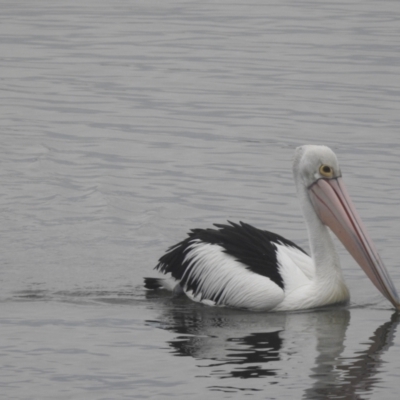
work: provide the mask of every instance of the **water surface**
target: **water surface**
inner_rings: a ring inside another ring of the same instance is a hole
[[[0,218],[1,345],[0,386],[2,395],[14,399],[69,399],[218,398],[319,399],[397,399],[400,370],[398,317],[339,243],[338,248],[352,298],[350,306],[298,313],[266,314],[203,307],[184,299],[144,291],[142,283],[166,248],[183,238],[187,230],[240,219],[283,235],[308,249],[307,238],[291,178],[291,160],[295,146],[308,143],[329,145],[338,155],[347,187],[399,290],[400,280],[398,265],[400,230],[399,193],[400,115],[400,4],[387,0],[378,3],[301,1],[244,3],[195,1],[97,3],[89,0],[64,3],[46,1],[2,1],[0,28],[1,41]]]

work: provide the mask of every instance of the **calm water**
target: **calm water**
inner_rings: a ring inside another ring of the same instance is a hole
[[[327,144],[338,154],[347,186],[399,290],[400,286],[399,254],[400,232],[400,173],[400,3],[396,1],[261,1],[239,4],[229,1],[131,1],[101,2],[87,0],[66,2],[0,1],[0,101],[1,109],[0,142],[0,272],[1,292],[0,395],[8,399],[205,399],[253,398],[258,399],[397,399],[400,370],[400,345],[399,318],[339,244],[338,248],[352,297],[350,306],[301,313],[261,314],[203,307],[170,295],[147,293],[142,287],[143,276],[151,276],[158,257],[192,227],[209,227],[214,222],[243,220],[284,235],[308,249],[303,221],[298,207],[291,175],[291,159],[295,146],[306,143]]]

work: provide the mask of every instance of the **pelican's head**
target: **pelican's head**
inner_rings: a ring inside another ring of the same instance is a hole
[[[400,301],[393,283],[353,204],[348,194],[341,177],[341,172],[337,158],[333,151],[325,146],[306,145],[296,148],[293,165],[293,171],[298,191],[306,196],[306,201],[310,203],[317,216],[323,224],[327,225],[343,244],[381,293],[394,305],[396,309],[400,310]]]
[[[296,149],[293,164],[293,172],[298,183],[307,188],[310,187],[313,183],[319,179],[328,179],[340,177],[341,173],[338,161],[336,155],[329,147],[313,145],[304,145]]]

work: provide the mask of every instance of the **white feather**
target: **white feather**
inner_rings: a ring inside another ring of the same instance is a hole
[[[276,245],[277,251],[277,259],[279,267],[279,272],[284,282],[285,295],[288,295],[298,288],[308,285],[315,275],[315,268],[312,259],[307,255],[296,248],[291,246],[281,245]]]
[[[202,300],[202,298],[212,298],[222,291],[219,301],[220,305],[225,305],[231,307],[245,308],[255,310],[271,310],[284,300],[284,291],[277,285],[268,278],[254,273],[247,269],[245,265],[237,261],[231,256],[223,252],[222,247],[214,244],[204,243],[200,241],[194,241],[185,259],[189,264],[186,270],[188,275],[183,279],[195,279],[198,283],[198,289],[199,293],[196,295],[185,287],[183,289],[187,296],[193,300],[210,304],[210,300]]]

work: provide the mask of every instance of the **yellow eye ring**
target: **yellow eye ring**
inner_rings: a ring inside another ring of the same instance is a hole
[[[321,176],[328,178],[332,178],[333,176],[333,168],[328,165],[324,164],[322,164],[319,169],[319,174],[320,172]]]

